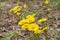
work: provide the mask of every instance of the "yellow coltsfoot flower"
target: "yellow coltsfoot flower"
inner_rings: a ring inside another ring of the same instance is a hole
[[[26,17],[27,21],[28,19],[30,23],[34,22],[35,21],[35,17],[34,16],[36,15],[27,15]]]
[[[48,30],[48,27],[46,27],[41,30],[34,30],[34,34],[39,34],[43,32],[45,31],[43,30]]]
[[[31,23],[35,21],[35,17],[34,17],[30,15],[29,15],[25,17],[27,18],[25,20],[25,18],[18,22],[18,25],[22,25],[26,23]]]
[[[22,9],[17,5],[18,6],[13,7],[15,8],[10,9],[10,12],[16,13]]]
[[[35,23],[30,23],[32,24],[28,25],[28,29],[29,31],[33,31],[39,29],[39,25]]]
[[[25,4],[24,3],[23,8],[27,8],[27,5]]]
[[[45,0],[45,4],[49,4],[49,1],[47,0]]]
[[[26,23],[26,20],[25,19],[20,21],[19,20],[18,25],[22,25]]]
[[[10,12],[17,9],[18,8],[20,7],[18,6],[13,7],[15,8],[10,9]]]
[[[50,11],[53,9],[49,8],[46,10]]]
[[[40,19],[37,21],[41,23],[47,21],[47,18],[41,18],[43,19]]]
[[[29,20],[29,23],[35,22],[35,18],[30,18],[26,20]]]
[[[16,9],[13,13],[16,13],[20,11],[22,9],[20,8]]]

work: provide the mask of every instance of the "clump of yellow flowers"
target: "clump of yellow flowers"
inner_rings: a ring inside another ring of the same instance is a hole
[[[21,19],[18,23],[19,27],[20,25],[23,30],[27,30],[35,33],[36,34],[42,33],[43,31],[48,29],[48,27],[47,26],[41,30],[39,26],[35,21],[36,21],[35,18],[36,14],[31,14],[33,15],[28,15],[24,18]],[[22,14],[19,12],[23,9],[18,5],[16,6],[9,11],[12,12],[17,15],[18,15]],[[47,18],[41,18],[43,19],[39,19],[37,22],[41,23],[47,21]],[[27,7],[26,3],[25,5],[24,3],[23,8],[26,9]]]
[[[43,31],[48,29],[48,27],[46,27],[41,30],[39,27],[39,25],[35,22],[35,18],[36,14],[31,14],[33,15],[28,15],[24,18],[21,18],[23,19],[19,21],[18,24],[19,25],[20,25],[23,30],[24,30],[28,29],[26,30],[31,31],[35,33],[36,34],[42,33]],[[39,23],[47,21],[47,18],[43,18],[41,19],[38,20]]]
[[[24,18],[23,17],[21,21],[19,21],[18,25],[22,25],[27,23],[31,23],[35,21],[35,14],[31,15],[26,16],[26,19]]]
[[[13,7],[15,8],[10,9],[10,12],[12,12],[17,15],[18,15],[22,14],[20,12],[21,9],[20,6],[16,5],[18,6]]]
[[[22,8],[25,8],[23,9],[27,8],[27,5],[25,4],[24,3],[23,7],[19,7],[21,6],[17,5],[11,9],[10,8],[10,12],[12,12],[16,15],[19,16],[21,14],[20,10],[21,12]],[[23,10],[26,11],[28,10]]]
[[[35,22],[35,18],[36,14],[31,14],[33,15],[28,15],[24,18],[21,19],[18,23],[18,25],[20,25],[22,29],[26,30],[27,29],[29,31],[31,31],[35,33],[36,34],[42,33],[43,31],[48,29],[48,27],[46,27],[41,30],[38,24]],[[9,11],[12,12],[17,15],[18,15],[22,14],[19,12],[23,9],[18,5],[16,6]],[[41,18],[43,19],[39,19],[37,22],[41,23],[47,21],[47,18]],[[27,7],[26,3],[25,5],[24,3],[23,8],[26,9]]]

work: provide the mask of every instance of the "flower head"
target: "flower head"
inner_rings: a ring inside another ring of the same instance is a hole
[[[22,20],[18,22],[18,25],[22,25],[26,23],[26,20]]]
[[[39,28],[38,24],[34,23],[33,23],[29,25],[28,28],[29,31],[33,31],[39,29]]]
[[[27,8],[27,5],[25,4],[24,3],[23,8]]]
[[[53,9],[49,8],[46,10],[50,11]]]
[[[34,18],[35,14],[31,15],[27,15],[26,17],[27,21],[28,19],[30,23],[34,22],[35,20],[35,16]]]
[[[41,23],[47,21],[47,18],[41,18],[43,19],[40,19],[37,21]]]
[[[14,11],[18,8],[20,7],[18,6],[16,6],[10,10],[11,11],[9,12]]]
[[[39,30],[34,30],[34,34],[39,34],[43,32],[45,32],[43,31],[48,29],[48,27],[46,27],[41,30],[37,29]]]
[[[45,0],[45,4],[48,4],[49,3],[48,0]]]

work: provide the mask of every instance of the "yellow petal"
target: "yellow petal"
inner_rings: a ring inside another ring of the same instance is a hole
[[[35,29],[34,34],[39,34],[43,32],[42,30],[36,30]]]
[[[26,21],[24,20],[22,20],[18,22],[18,25],[22,25],[26,23]]]
[[[37,29],[39,29],[39,25],[35,23],[31,23],[28,28],[29,31],[33,31]]]

